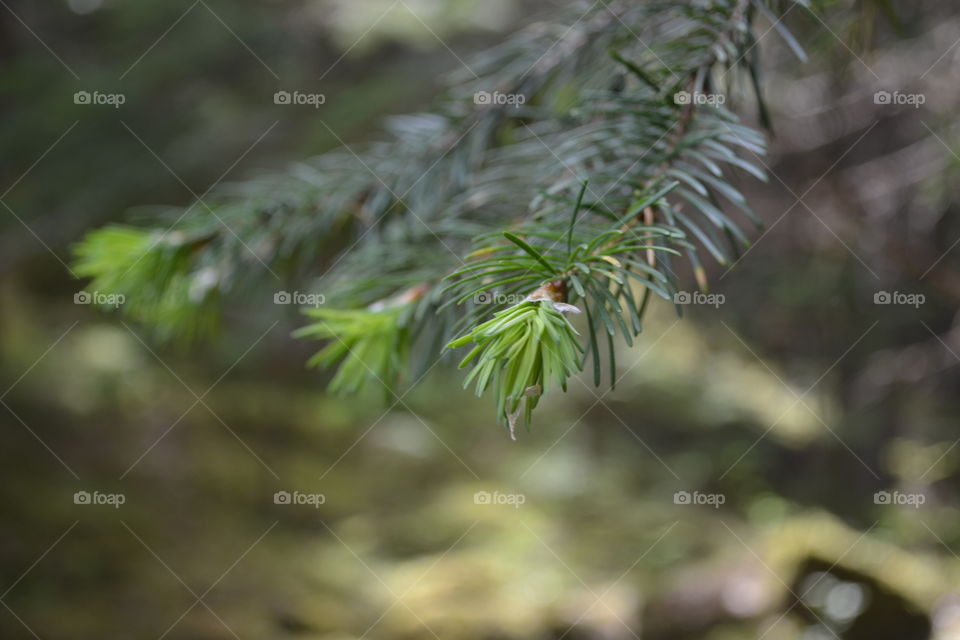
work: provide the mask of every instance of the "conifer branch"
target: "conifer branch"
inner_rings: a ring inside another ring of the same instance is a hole
[[[640,332],[651,294],[672,301],[681,263],[688,261],[701,288],[707,285],[699,251],[729,265],[749,240],[730,210],[739,208],[745,220],[760,224],[732,180],[736,174],[766,175],[747,158],[765,153],[764,134],[740,123],[726,105],[739,78],[748,79],[761,117],[766,114],[759,88],[753,17],[782,3],[754,0],[599,2],[584,13],[532,25],[470,64],[471,76],[453,77],[448,98],[432,113],[391,118],[389,141],[331,152],[282,172],[223,189],[195,209],[173,209],[152,228],[120,227],[93,232],[77,247],[77,270],[97,288],[127,295],[126,314],[155,327],[163,338],[210,329],[220,300],[259,281],[277,287],[263,266],[326,297],[326,307],[306,312],[314,321],[296,335],[328,341],[311,364],[339,368],[330,386],[334,391],[355,392],[375,380],[389,387],[423,369],[447,347],[475,345],[462,364],[476,363],[467,380],[480,392],[492,386],[500,416],[513,432],[521,407],[525,423],[548,385],[561,386],[591,358],[595,384],[601,384],[601,341],[615,383],[615,337],[631,343]],[[563,314],[583,310],[588,330],[581,336]]]

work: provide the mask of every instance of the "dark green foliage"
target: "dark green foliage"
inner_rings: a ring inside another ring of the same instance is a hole
[[[592,357],[595,383],[600,383],[600,348],[609,353],[612,384],[614,337],[633,344],[651,294],[669,300],[678,287],[680,266],[689,263],[701,288],[707,286],[699,252],[730,265],[749,240],[743,224],[760,223],[735,185],[737,174],[766,178],[756,159],[766,148],[763,134],[742,124],[725,105],[751,91],[763,116],[752,16],[784,10],[779,4],[755,0],[673,1],[602,2],[553,22],[536,24],[470,63],[470,72],[453,79],[448,100],[433,113],[392,118],[389,141],[327,154],[279,174],[216,193],[198,206],[172,213],[171,229],[121,232],[158,241],[144,261],[114,247],[117,230],[94,232],[80,247],[82,274],[139,300],[123,310],[168,334],[195,327],[217,297],[260,282],[276,286],[280,275],[306,282],[304,288],[323,293],[330,307],[351,311],[309,311],[319,321],[298,334],[332,340],[313,362],[327,367],[340,363],[333,390],[356,391],[375,377],[391,386],[402,377],[412,355],[425,348],[433,355],[416,366],[425,371],[447,341],[466,330],[498,357],[477,364],[480,391],[497,375],[500,416],[513,416],[534,374],[502,354],[513,353],[502,335],[476,334],[484,321],[550,282],[562,282],[564,302],[583,306],[589,329],[582,351]],[[546,353],[527,343],[542,331],[531,321],[506,335],[525,344],[526,353]],[[574,372],[568,354],[582,350],[565,347],[552,371]],[[367,310],[387,299],[400,300],[390,312]],[[474,99],[479,92],[510,97],[507,102]],[[525,409],[526,417],[539,396],[530,395]],[[530,302],[508,312],[529,314]]]

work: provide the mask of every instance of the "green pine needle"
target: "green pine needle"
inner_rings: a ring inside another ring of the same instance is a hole
[[[192,258],[193,249],[204,241],[204,236],[175,232],[151,232],[126,226],[114,225],[92,232],[73,248],[76,259],[73,269],[78,278],[91,278],[83,290],[119,297],[123,300],[120,311],[135,320],[149,324],[160,339],[167,340],[178,338],[184,341],[213,333],[218,321],[219,286],[224,278],[223,272],[214,265],[197,264]]]
[[[409,352],[408,330],[400,323],[401,307],[395,307],[377,311],[365,310],[306,309],[305,313],[317,321],[294,332],[294,336],[330,340],[328,344],[308,361],[307,367],[333,367],[339,363],[339,368],[329,384],[330,391],[343,395],[358,393],[369,384],[382,387],[387,398],[405,369]]]
[[[492,319],[476,327],[465,335],[449,343],[446,348],[459,348],[472,343],[477,344],[460,363],[460,369],[475,361],[474,367],[466,378],[464,387],[474,383],[478,397],[492,384],[499,418],[510,428],[511,436],[515,438],[515,427],[522,408],[524,424],[529,426],[533,410],[549,386],[554,385],[566,390],[566,380],[580,370],[583,350],[578,338],[579,334],[550,300],[528,300],[496,313]]]

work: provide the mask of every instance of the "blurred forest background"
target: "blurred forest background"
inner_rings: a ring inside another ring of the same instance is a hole
[[[266,290],[229,303],[225,329],[216,341],[178,347],[157,346],[138,327],[73,301],[83,283],[70,276],[70,247],[86,230],[113,220],[136,220],[144,204],[184,204],[210,189],[332,148],[379,137],[381,117],[430,107],[441,77],[507,32],[567,4],[548,0],[287,0],[235,1],[3,0],[0,5],[0,146],[0,413],[5,437],[0,452],[0,636],[7,638],[359,638],[800,639],[960,638],[960,432],[958,154],[960,147],[960,11],[941,1],[827,1],[814,13],[791,6],[784,20],[811,56],[801,63],[765,18],[760,18],[766,91],[774,121],[769,183],[746,187],[767,228],[733,270],[711,269],[722,306],[691,306],[681,321],[668,304],[656,304],[640,344],[620,356],[621,383],[612,392],[573,382],[570,394],[546,397],[533,430],[513,443],[495,423],[487,401],[460,390],[460,379],[438,368],[393,406],[325,396],[322,375],[302,367],[314,347],[288,338],[302,321],[295,308],[274,306]],[[283,90],[325,94],[324,105],[276,105],[272,95]],[[76,91],[124,94],[122,106],[75,104]],[[123,494],[123,505],[76,504],[74,494]],[[323,504],[277,504],[276,492],[323,497]],[[925,97],[921,106],[876,98],[878,90]],[[919,293],[923,304],[901,303]]]

